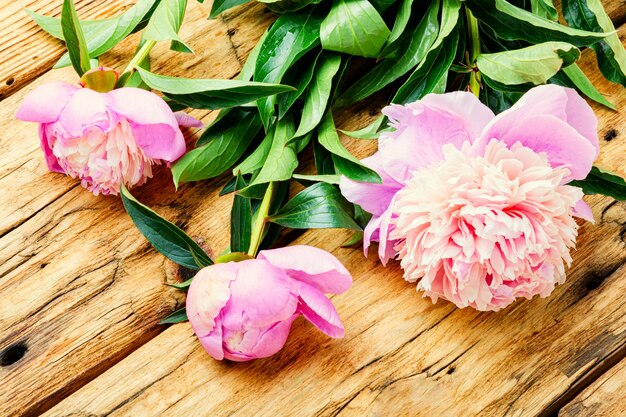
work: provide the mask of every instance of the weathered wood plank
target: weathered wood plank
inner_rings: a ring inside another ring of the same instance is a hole
[[[4,0],[0,8],[0,61],[2,65],[0,69],[0,100],[11,94],[33,79],[51,69],[64,52],[64,47],[62,42],[48,35],[24,12],[23,7],[39,13],[54,16],[60,16],[62,0],[34,0],[12,1]],[[76,3],[77,11],[81,19],[103,18],[120,14],[136,2],[132,0],[118,0],[114,1],[102,0],[93,1],[87,0],[78,0]]]
[[[559,414],[560,417],[607,417],[622,416],[626,414],[626,360],[623,360],[586,389],[571,402],[562,409]]]
[[[583,223],[568,280],[547,299],[524,300],[499,313],[481,313],[468,309],[460,310],[443,301],[435,305],[415,293],[414,286],[403,281],[397,263],[385,269],[371,257],[365,261],[359,251],[339,247],[350,233],[333,231],[309,231],[295,242],[317,246],[334,253],[351,271],[356,282],[349,292],[333,298],[348,331],[344,340],[331,341],[303,320],[296,320],[286,348],[273,358],[246,364],[217,363],[204,352],[187,324],[174,325],[49,411],[48,415],[60,416],[81,415],[147,416],[192,415],[315,415],[319,416],[354,415],[500,415],[523,416],[541,415],[552,408],[572,386],[585,387],[578,382],[594,378],[608,358],[624,354],[626,343],[626,306],[623,295],[626,288],[626,205],[601,197],[588,198],[598,222],[594,225]],[[625,115],[594,106],[600,118],[601,141],[603,166],[623,173]],[[583,63],[595,83],[623,110],[626,100],[624,92],[601,80],[587,50]],[[349,127],[364,123],[373,116],[364,108],[357,112],[346,112],[338,119],[350,121]],[[364,147],[364,142],[350,141],[348,145],[360,157],[372,151],[373,144]]]
[[[3,365],[0,369],[0,385],[12,388],[0,390],[0,415],[33,415],[53,405],[164,329],[156,323],[182,302],[180,293],[163,285],[176,279],[176,269],[151,248],[134,227],[117,198],[95,197],[64,176],[47,172],[39,146],[36,125],[14,121],[13,117],[24,95],[42,83],[57,79],[70,80],[75,78],[70,68],[51,72],[5,100],[0,110],[0,127],[5,133],[0,139],[0,187],[5,198],[0,208],[0,299],[0,349]],[[148,185],[137,190],[137,196],[196,236],[203,236],[216,252],[227,246],[230,198],[217,198],[219,180],[184,186],[176,194],[167,169],[159,169]],[[201,77],[230,78],[237,74],[241,66],[226,33],[229,29],[223,20],[206,21],[208,6],[190,2],[187,20],[182,35],[196,51],[196,55],[183,55],[167,51],[167,44],[159,45],[153,51],[155,72]],[[269,23],[258,6],[241,15],[247,21],[245,35],[255,42]],[[107,65],[120,68],[135,48],[135,37],[104,57]],[[21,360],[12,354],[23,346],[27,349]],[[239,18],[231,17],[227,22],[235,27],[239,24]],[[194,113],[207,119],[208,111]],[[213,213],[209,217],[198,213]]]

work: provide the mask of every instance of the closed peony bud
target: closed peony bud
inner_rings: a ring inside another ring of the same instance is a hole
[[[40,123],[39,133],[47,164],[51,171],[62,173],[81,180],[81,184],[95,194],[117,194],[122,183],[129,187],[144,184],[152,175],[152,165],[162,162],[173,162],[185,153],[185,140],[179,128],[177,117],[160,97],[148,91],[135,88],[121,88],[103,93],[58,81],[45,84],[37,88],[26,97],[17,113],[17,119]],[[91,78],[85,80],[98,85],[106,90],[106,82],[112,70],[101,69],[85,74]],[[183,119],[186,125],[201,126],[200,122],[188,118]],[[98,71],[102,71],[102,77],[98,77]]]
[[[269,357],[282,349],[287,339],[291,324],[301,314],[327,335],[336,338],[344,337],[344,329],[334,305],[326,298],[325,293],[340,294],[350,287],[352,280],[348,271],[334,256],[320,249],[307,246],[292,246],[273,250],[261,251],[256,259],[217,264],[204,268],[197,273],[189,289],[186,305],[187,314],[194,331],[205,349],[211,356],[218,360],[247,361],[252,359]]]

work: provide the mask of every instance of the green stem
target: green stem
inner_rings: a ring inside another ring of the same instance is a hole
[[[274,192],[274,182],[270,182],[264,196],[255,221],[251,234],[251,243],[247,254],[252,257],[256,257],[257,252],[261,243],[271,204]]]
[[[470,8],[465,7],[467,21],[468,33],[470,39],[469,56],[469,60],[468,65],[473,68],[475,68],[475,71],[471,73],[469,86],[471,91],[478,97],[480,93],[480,74],[475,66],[476,64],[476,59],[480,53],[480,39],[478,22],[469,9]]]
[[[144,42],[140,49],[136,53],[120,76],[121,80],[125,74],[128,74],[128,78],[126,80],[130,79],[130,78],[135,71],[137,66],[139,66],[144,59],[148,56],[151,50],[156,44],[157,42],[153,40],[149,40]]]

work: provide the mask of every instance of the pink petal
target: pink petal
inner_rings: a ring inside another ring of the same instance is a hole
[[[592,223],[596,223],[594,218],[593,213],[590,207],[586,202],[581,199],[576,204],[573,211],[573,214],[578,217],[588,221]]]
[[[186,308],[188,318],[197,336],[201,338],[211,334],[216,327],[216,319],[231,297],[230,283],[237,278],[237,267],[235,263],[228,263],[226,264],[216,264],[202,269],[197,273],[192,282],[187,295]]]
[[[60,166],[56,157],[55,157],[51,148],[53,144],[53,138],[49,135],[47,131],[49,128],[49,124],[40,124],[39,127],[40,144],[45,158],[46,163],[50,171],[55,172],[61,173],[65,173],[64,169]]]
[[[294,314],[297,304],[297,297],[294,286],[294,281],[288,277],[284,271],[264,260],[254,259],[231,264],[237,267],[237,279],[231,283],[230,289],[232,294],[229,302],[223,310],[223,320],[224,326],[232,330],[254,327],[259,328],[272,325],[277,322],[286,320]]]
[[[388,207],[391,200],[397,191],[403,186],[386,173],[382,166],[381,154],[378,152],[372,156],[361,161],[364,165],[374,170],[381,176],[382,182],[381,184],[354,181],[343,176],[341,177],[340,184],[341,193],[350,201],[361,206],[365,211],[378,216],[382,214]]]
[[[47,83],[38,87],[26,96],[16,115],[19,120],[43,123],[55,122],[58,119],[61,112],[74,94],[79,88],[73,85],[60,81],[56,81]]]
[[[282,349],[287,341],[293,321],[300,315],[295,313],[291,318],[277,323],[268,329],[263,331],[257,339],[255,344],[249,350],[245,350],[246,354],[231,351],[226,348],[225,356],[227,359],[235,361],[245,361],[253,359],[270,357]]]
[[[388,237],[395,226],[391,222],[393,214],[391,205],[381,216],[374,216],[365,228],[363,240],[365,256],[367,256],[369,247],[372,241],[379,242],[378,253],[380,259],[383,265],[396,256],[396,252],[394,248],[396,241]]]
[[[135,88],[120,88],[105,94],[109,108],[133,123],[133,134],[138,145],[149,158],[173,161],[179,158],[185,152],[185,143],[184,138],[178,126],[178,122],[174,114],[166,103],[159,96],[146,90]]]
[[[533,115],[520,120],[514,124],[507,123],[502,125],[495,123],[481,139],[481,143],[488,138],[502,141],[510,147],[517,142],[537,152],[545,152],[551,165],[555,167],[565,166],[570,169],[571,175],[570,179],[584,179],[591,170],[592,164],[596,157],[596,150],[592,144],[574,128],[553,115]]]
[[[205,125],[199,120],[183,111],[178,111],[174,113],[174,114],[179,126],[201,128]]]
[[[66,133],[63,134],[73,138],[80,137],[84,135],[86,129],[96,127],[103,131],[107,131],[111,124],[111,119],[102,94],[86,88],[83,88],[76,91],[62,111],[58,119],[58,123]]]
[[[462,91],[458,91],[445,94],[429,94],[424,97],[421,102],[441,111],[457,117],[462,121],[466,130],[468,131],[472,138],[477,139],[481,134],[485,127],[495,116],[492,110],[481,102],[474,94]]]
[[[334,306],[330,300],[322,293],[315,288],[305,283],[301,282],[297,284],[300,297],[300,303],[297,310],[302,313],[310,322],[327,335],[334,338],[340,338],[344,336],[344,327]]]
[[[474,124],[466,120],[466,116],[448,112],[419,101],[404,106],[394,105],[386,107],[382,112],[392,120],[392,125],[397,129],[393,132],[385,132],[381,134],[379,141],[379,149],[384,170],[399,183],[404,184],[411,176],[411,172],[442,159],[442,146],[449,143],[459,148],[466,141],[473,142],[475,138],[473,134]]]
[[[296,280],[306,283],[324,293],[340,294],[347,290],[352,284],[352,279],[350,274],[337,258],[325,251],[315,247],[300,245],[290,246],[277,249],[261,251],[258,255],[258,259],[263,259],[280,269],[285,271],[287,275]]]
[[[218,318],[216,321],[214,330],[208,334],[204,336],[198,336],[199,340],[203,347],[214,359],[219,360],[224,359],[225,355],[223,346],[222,337],[223,332],[222,329],[221,320]]]

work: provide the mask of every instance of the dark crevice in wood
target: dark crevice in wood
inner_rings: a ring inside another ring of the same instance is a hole
[[[28,347],[25,341],[21,341],[13,344],[3,350],[0,354],[0,367],[7,367],[12,365],[22,359],[28,350]]]
[[[540,412],[536,417],[557,417],[560,409],[573,400],[584,390],[613,367],[626,358],[626,342],[615,349],[597,362],[597,365],[593,366],[573,381],[565,392]]]

